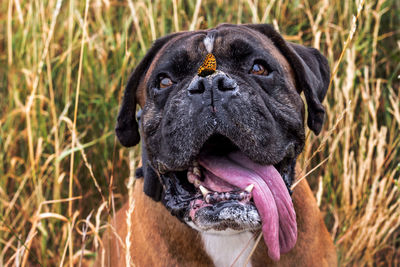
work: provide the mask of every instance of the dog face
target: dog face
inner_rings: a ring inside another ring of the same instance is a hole
[[[116,132],[121,143],[126,146],[136,145],[139,141],[139,128],[135,118],[136,102],[143,108],[140,129],[142,138],[145,185],[145,193],[156,199],[160,191],[162,203],[178,218],[197,230],[218,233],[252,231],[262,228],[271,259],[279,259],[279,254],[287,252],[294,246],[297,236],[296,217],[290,197],[290,187],[293,181],[296,158],[303,148],[305,136],[304,127],[304,104],[300,95],[304,91],[308,110],[308,125],[316,134],[320,133],[325,112],[321,102],[325,96],[329,81],[329,69],[326,60],[317,50],[285,42],[269,25],[231,25],[224,24],[212,30],[177,33],[158,39],[131,76],[126,88],[117,123]],[[205,72],[200,68],[206,56],[216,60],[216,68]]]

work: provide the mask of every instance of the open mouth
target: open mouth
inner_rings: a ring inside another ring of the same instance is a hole
[[[251,160],[242,152],[227,138],[221,135],[213,135],[203,146],[199,154],[186,171],[165,174],[163,179],[166,184],[166,192],[164,192],[164,204],[176,215],[197,230],[214,233],[222,233],[230,230],[235,232],[246,231],[254,231],[262,229],[264,240],[268,248],[268,253],[272,260],[279,260],[280,254],[290,251],[295,245],[297,238],[297,231],[296,216],[290,195],[290,186],[295,162],[294,158],[286,158],[277,164],[273,165],[261,165]]]

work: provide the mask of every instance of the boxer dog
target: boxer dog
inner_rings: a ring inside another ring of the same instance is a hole
[[[327,60],[315,49],[287,42],[269,25],[235,25],[223,24],[213,29],[174,33],[156,40],[130,77],[125,90],[117,121],[116,133],[121,145],[128,147],[137,145],[141,138],[142,154],[142,166],[136,174],[145,178],[136,181],[134,192],[135,204],[131,224],[131,261],[138,266],[337,266],[334,246],[306,179],[300,182],[291,190],[296,178],[295,169],[297,156],[301,153],[305,142],[305,104],[300,96],[303,92],[307,108],[307,125],[316,135],[321,131],[325,110],[322,103],[328,89],[330,74]],[[125,250],[122,244],[106,238],[107,250],[106,262],[111,266],[125,266]],[[127,234],[126,214],[127,204],[117,213],[115,229],[124,241]],[[137,122],[136,115],[137,103],[142,110]],[[263,239],[257,244],[256,239],[262,235]]]

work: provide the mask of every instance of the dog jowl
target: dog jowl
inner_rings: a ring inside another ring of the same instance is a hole
[[[175,33],[157,40],[130,77],[124,96],[117,122],[116,133],[122,145],[133,146],[142,141],[143,158],[144,192],[156,201],[160,200],[172,214],[197,231],[219,234],[262,231],[269,257],[276,262],[296,245],[297,237],[297,226],[295,209],[292,202],[290,187],[295,179],[296,158],[302,151],[305,140],[305,105],[301,97],[303,92],[307,103],[307,125],[316,135],[321,131],[325,110],[321,103],[325,96],[329,81],[329,68],[326,60],[317,50],[287,42],[269,25],[231,25],[223,24],[214,29],[201,31]],[[136,103],[142,108],[139,124],[136,119]]]

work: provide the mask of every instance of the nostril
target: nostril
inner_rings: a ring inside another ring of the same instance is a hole
[[[217,82],[217,86],[220,91],[231,91],[235,89],[236,87],[236,83],[231,79],[227,77],[220,77]]]
[[[205,89],[204,81],[202,80],[200,80],[196,82],[188,88],[189,92],[192,94],[200,94],[204,93]]]

